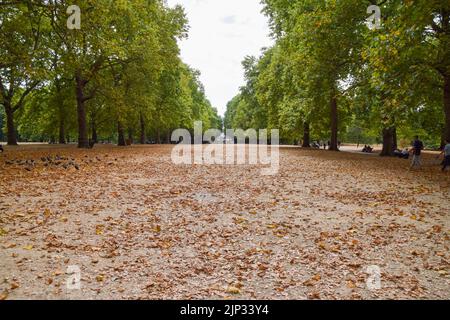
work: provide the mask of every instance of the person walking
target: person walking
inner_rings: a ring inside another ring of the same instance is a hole
[[[422,165],[421,156],[423,148],[424,150],[424,145],[422,141],[419,138],[419,136],[416,136],[414,141],[412,144],[412,152],[413,156],[412,163],[410,169],[417,168],[415,167],[420,168]]]
[[[444,159],[442,163],[443,167],[442,168],[443,173],[447,168],[448,167],[450,167],[450,141],[448,140],[445,141],[446,144],[443,150],[440,155],[444,155]]]

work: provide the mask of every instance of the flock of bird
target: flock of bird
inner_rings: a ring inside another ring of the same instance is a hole
[[[78,170],[80,169],[79,164],[75,163],[75,159],[57,155],[53,157],[49,156],[40,158],[41,162],[44,167],[61,167],[65,169],[68,169],[72,167]],[[32,159],[23,160],[17,159],[13,159],[11,160],[6,160],[5,163],[7,165],[16,165],[25,167],[25,170],[30,171],[38,165],[38,162]]]

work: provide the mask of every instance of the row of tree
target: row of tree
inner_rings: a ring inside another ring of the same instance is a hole
[[[164,0],[88,0],[79,2],[81,24],[80,29],[69,28],[68,19],[72,19],[66,9],[73,3],[57,0],[0,1],[0,103],[3,107],[0,116],[4,121],[8,145],[16,145],[19,137],[29,140],[50,140],[64,144],[75,137],[80,148],[87,148],[100,139],[117,140],[121,146],[137,138],[142,143],[167,141],[171,131],[180,127],[191,128],[195,120],[202,120],[205,128],[222,128],[221,119],[206,97],[197,72],[182,62],[179,56],[178,40],[187,37],[188,28],[184,10],[180,7],[169,8]]]
[[[338,140],[368,132],[379,134],[383,142],[383,155],[392,155],[399,137],[418,133],[437,143],[450,138],[450,2],[446,0],[372,0],[368,1],[354,0],[263,0],[265,14],[269,17],[272,31],[276,41],[273,47],[264,49],[260,58],[247,57],[244,61],[246,84],[229,103],[225,117],[225,126],[235,128],[279,128],[285,142],[299,140],[303,132],[303,146],[308,147],[312,136],[329,140],[331,150],[338,150]],[[377,5],[381,10],[381,29],[368,28],[367,22],[369,5]]]

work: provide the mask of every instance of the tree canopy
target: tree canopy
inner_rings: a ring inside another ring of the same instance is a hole
[[[123,146],[137,138],[142,142],[167,142],[171,130],[181,127],[192,128],[195,120],[203,120],[206,127],[221,128],[221,119],[206,97],[197,71],[185,64],[180,57],[178,41],[187,37],[189,26],[182,7],[169,8],[164,0],[84,1],[80,3],[80,28],[68,28],[75,11],[68,10],[71,4],[67,1],[26,1],[0,3],[0,103],[3,108],[0,118],[5,128],[9,145],[16,145],[18,140],[49,141],[64,143],[77,139],[79,147],[86,148],[100,140],[116,141]]]
[[[260,57],[247,57],[243,62],[246,78],[246,83],[228,105],[225,123],[233,127],[276,127],[282,130],[283,141],[292,142],[300,140],[303,131],[303,146],[309,146],[311,137],[330,142],[330,150],[337,150],[338,142],[344,140],[354,140],[363,136],[375,138],[384,141],[383,155],[391,155],[399,138],[410,139],[415,133],[423,136],[431,146],[450,138],[450,3],[446,1],[406,1],[390,0],[368,1],[346,0],[332,1],[310,0],[263,0],[264,12],[269,17],[272,34],[276,41],[272,48],[264,49]],[[380,28],[368,28],[369,6],[377,5],[381,12]]]

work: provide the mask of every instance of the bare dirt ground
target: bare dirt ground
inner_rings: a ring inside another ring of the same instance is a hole
[[[258,166],[174,166],[170,161],[171,146],[132,147],[123,149],[101,146],[93,150],[78,150],[71,146],[64,148],[34,145],[6,151],[0,158],[0,298],[9,299],[450,299],[450,241],[450,174],[440,172],[430,154],[426,156],[426,167],[418,172],[409,172],[407,160],[381,158],[351,153],[337,153],[286,148],[281,151],[281,166],[278,175],[263,177]],[[367,282],[374,275],[366,272],[370,265],[381,269],[380,289],[368,289]],[[75,265],[80,269],[81,286],[79,290],[66,287],[75,276],[67,271]],[[41,161],[40,157],[57,155],[67,160]],[[36,160],[34,165],[15,160]]]

